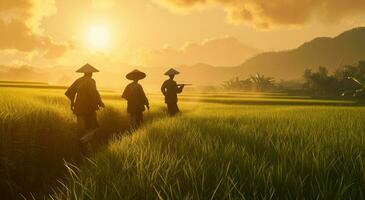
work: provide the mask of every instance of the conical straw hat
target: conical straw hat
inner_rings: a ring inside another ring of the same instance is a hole
[[[140,80],[145,78],[146,76],[146,74],[136,69],[126,75],[126,78],[130,80]]]
[[[89,64],[86,64],[75,72],[80,73],[90,73],[99,72],[99,70],[98,70]]]
[[[164,75],[177,75],[181,73],[176,70],[172,68],[168,70]]]

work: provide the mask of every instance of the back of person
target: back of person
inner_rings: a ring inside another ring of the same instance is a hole
[[[142,86],[136,82],[133,82],[128,85],[127,86],[122,96],[123,96],[123,98],[127,99],[128,105],[127,112],[130,113],[143,112],[145,109],[145,105],[149,104],[148,103],[148,101],[143,90]]]
[[[88,77],[83,77],[77,80],[78,84],[77,94],[76,95],[74,112],[77,114],[89,114],[95,112],[98,108],[98,100],[99,98],[96,89],[95,82],[92,78]]]
[[[67,90],[65,94],[71,103],[70,107],[73,112],[77,117],[77,123],[78,125],[77,132],[80,138],[80,144],[84,153],[88,151],[90,143],[89,143],[95,134],[98,127],[97,115],[96,111],[101,107],[105,107],[105,106],[96,87],[96,83],[92,76],[94,72],[98,72],[100,71],[89,64],[87,64],[82,67],[75,72],[80,73],[84,73],[84,76],[76,80]]]

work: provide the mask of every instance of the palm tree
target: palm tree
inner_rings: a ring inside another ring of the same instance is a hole
[[[238,90],[242,89],[240,87],[240,82],[238,77],[234,78],[236,79],[232,79],[228,81],[225,81],[222,85],[225,89],[232,90]]]
[[[240,86],[242,90],[247,91],[252,91],[253,87],[253,82],[252,84],[251,78],[247,78],[247,79],[240,80]]]
[[[222,84],[223,88],[227,89],[228,90],[233,90],[248,91],[252,90],[252,84],[253,86],[251,79],[249,78],[241,80],[237,77],[234,79],[232,79],[228,81],[226,81]]]
[[[270,89],[272,89],[274,86],[274,78],[272,77],[265,77],[265,75],[262,75],[258,73],[253,76],[252,74],[250,77],[251,80],[255,86],[257,91],[264,91]]]

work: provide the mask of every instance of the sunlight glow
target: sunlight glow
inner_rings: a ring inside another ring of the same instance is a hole
[[[110,42],[110,33],[107,27],[103,25],[94,25],[90,27],[87,33],[87,42],[88,46],[94,50],[105,50],[108,46]]]

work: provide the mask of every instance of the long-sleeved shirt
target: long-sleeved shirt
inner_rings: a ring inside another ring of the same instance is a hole
[[[143,89],[141,85],[136,82],[131,82],[133,83],[128,84],[125,89],[122,95],[123,98],[127,100],[127,104],[128,104],[127,108],[127,112],[129,113],[133,113],[142,112],[145,110],[145,106],[148,106],[149,104],[148,100]]]
[[[172,103],[178,103],[177,94],[182,92],[183,88],[184,87],[178,87],[177,83],[173,80],[171,79],[167,79],[163,84],[161,88],[161,91],[165,97],[165,103],[169,104]]]
[[[97,90],[95,80],[90,77],[85,76],[76,80],[68,89],[65,94],[70,100],[73,105],[74,103],[74,110],[73,110],[76,115],[86,115],[94,113],[95,111],[99,109],[99,106],[103,104],[99,93]]]

